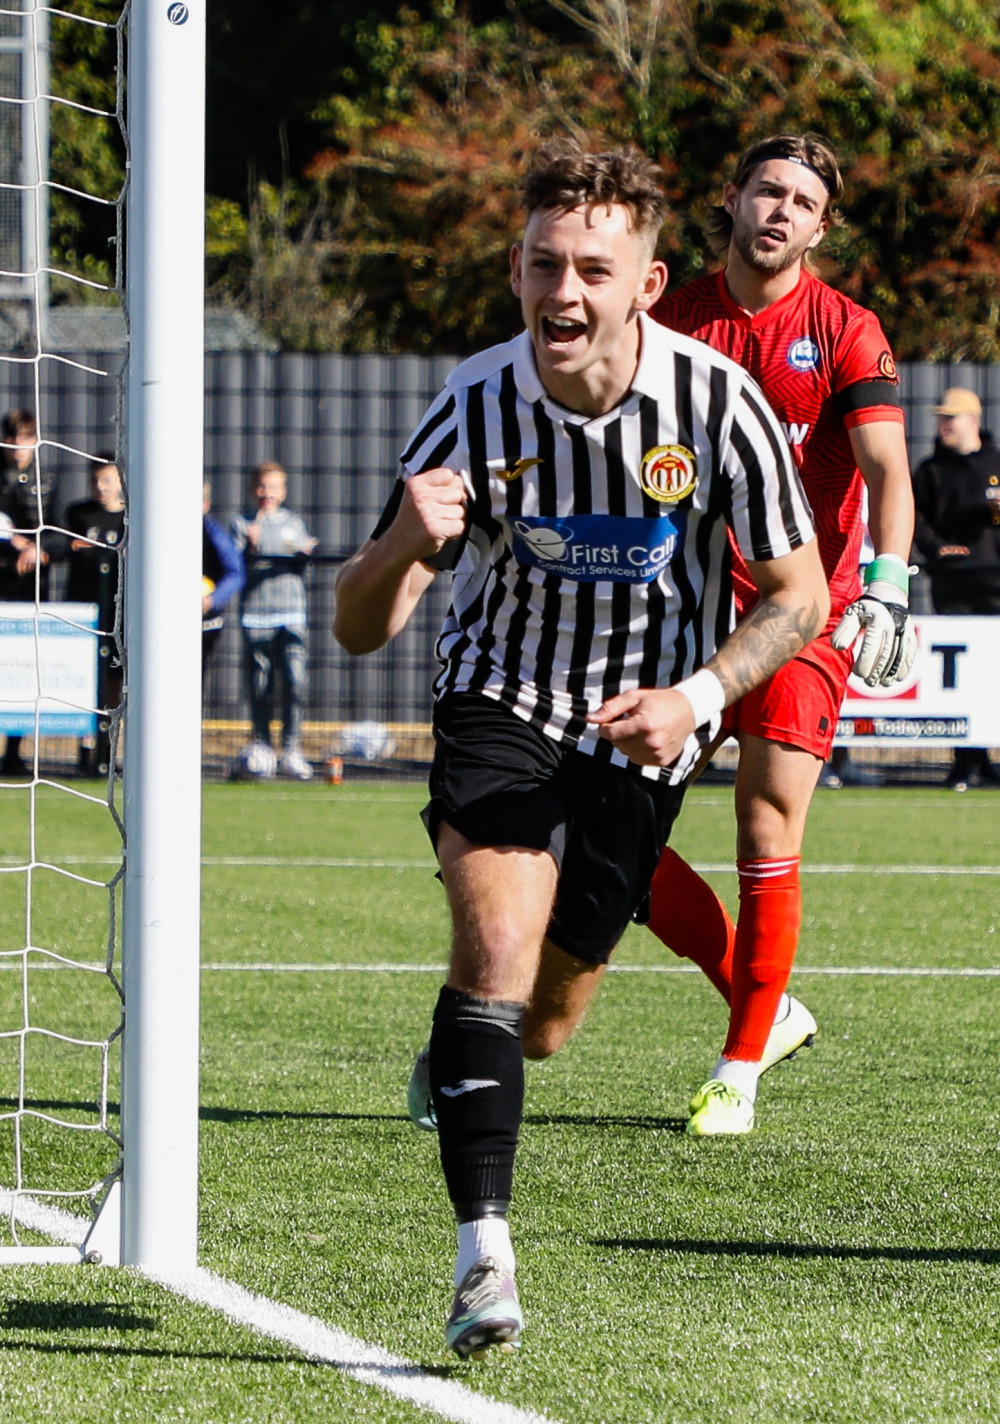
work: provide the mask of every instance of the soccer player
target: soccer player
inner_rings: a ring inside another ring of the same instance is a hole
[[[870,685],[887,685],[909,672],[916,643],[907,610],[909,553],[913,528],[913,501],[895,367],[889,345],[876,316],[817,280],[805,263],[838,215],[843,186],[834,152],[818,135],[781,135],[754,145],[741,156],[708,233],[725,266],[662,297],[652,313],[670,329],[698,337],[731,356],[756,378],[780,420],[812,507],[823,564],[829,581],[831,612],[824,633],[766,682],[726,710],[725,728],[740,744],[735,791],[740,905],[736,929],[712,890],[672,849],[666,849],[652,883],[650,927],[673,952],[696,961],[730,1005],[729,1033],[715,1067],[692,1101],[687,1130],[694,1135],[732,1135],[752,1130],[759,1074],[810,1040],[817,1026],[807,1008],[785,992],[797,945],[801,917],[800,854],[807,812],[820,770],[830,751],[851,666]],[[877,557],[866,567],[864,591],[859,598],[858,564],[863,535],[862,502],[867,486],[868,524]],[[757,598],[736,552],[734,574],[739,617]],[[865,635],[855,660],[851,649],[862,626]]]
[[[538,971],[550,1002],[587,995],[645,892],[699,751],[715,734],[721,711],[802,647],[824,623],[829,600],[809,515],[781,429],[747,373],[725,357],[652,321],[647,314],[664,289],[666,270],[653,254],[665,204],[655,164],[629,150],[592,155],[568,139],[539,148],[523,180],[527,227],[511,253],[511,278],[527,330],[512,341],[474,356],[452,373],[401,457],[401,474],[376,529],[339,574],[334,634],[350,654],[381,647],[403,628],[439,569],[453,569],[452,600],[439,638],[434,725],[436,743],[425,822],[434,844],[452,918],[450,967],[433,1015],[428,1062],[444,1177],[458,1224],[454,1306],[446,1326],[446,1343],[462,1357],[518,1342],[522,1324],[507,1217],[524,1092],[522,1029]],[[730,526],[760,599],[731,637]]]

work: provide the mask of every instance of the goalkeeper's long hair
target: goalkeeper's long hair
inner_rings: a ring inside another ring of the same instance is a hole
[[[780,134],[751,145],[739,158],[731,182],[739,191],[745,186],[753,170],[762,163],[772,159],[786,159],[803,164],[819,176],[827,192],[827,203],[823,217],[828,226],[842,226],[845,220],[838,204],[843,199],[844,186],[835,153],[826,140],[816,133],[808,132],[802,135]],[[704,225],[707,244],[715,257],[724,257],[728,250],[733,230],[733,218],[722,204],[712,207]]]

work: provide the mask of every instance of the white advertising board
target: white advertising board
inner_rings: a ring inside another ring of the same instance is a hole
[[[0,733],[33,735],[37,729],[39,734],[83,737],[96,731],[97,679],[99,639],[97,635],[97,604],[51,603],[36,607],[30,603],[0,603]]]
[[[837,728],[836,744],[858,746],[928,746],[934,744],[1000,747],[1000,618],[923,616],[916,618],[919,651],[908,679],[891,689],[870,689],[854,677],[850,680]]]

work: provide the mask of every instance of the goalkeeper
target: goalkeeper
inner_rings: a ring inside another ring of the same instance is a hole
[[[695,1135],[736,1135],[752,1129],[759,1074],[809,1041],[817,1025],[806,1007],[785,992],[797,945],[801,916],[800,853],[809,802],[835,735],[838,713],[851,669],[870,686],[888,686],[907,675],[917,646],[907,606],[913,500],[895,367],[887,339],[875,315],[832,289],[808,270],[807,259],[838,215],[843,186],[835,155],[818,135],[780,135],[753,145],[740,157],[721,206],[713,210],[707,237],[727,265],[664,296],[653,312],[667,326],[706,341],[740,362],[757,380],[784,427],[814,514],[821,557],[830,586],[831,615],[824,633],[764,684],[727,710],[725,727],[741,747],[736,789],[739,914],[735,928],[711,888],[668,846],[653,880],[649,926],[675,953],[696,961],[730,1005],[729,1034],[714,1070],[692,1100],[687,1131]],[[865,487],[876,557],[859,592],[858,571]],[[736,553],[734,575],[739,617],[756,598]]]

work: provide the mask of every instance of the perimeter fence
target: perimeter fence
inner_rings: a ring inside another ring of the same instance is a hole
[[[338,747],[363,761],[379,743],[373,732],[367,743],[358,728],[389,727],[398,771],[426,759],[434,637],[447,603],[447,579],[432,589],[409,628],[385,650],[363,659],[348,658],[330,636],[336,568],[370,533],[392,485],[400,450],[457,360],[445,357],[317,355],[252,351],[206,353],[206,476],[212,483],[214,515],[226,524],[246,506],[249,473],[260,461],[278,460],[289,473],[288,506],[300,512],[319,544],[307,572],[310,638],[306,752],[317,761]],[[114,451],[116,383],[58,361],[43,363],[40,395],[42,424],[70,448]],[[899,372],[912,463],[931,452],[935,427],[933,408],[945,387],[960,385],[976,390],[983,402],[985,427],[1000,427],[1000,366],[904,364]],[[245,738],[247,719],[236,611],[232,608],[206,677],[204,700],[206,770],[221,774]],[[31,367],[4,367],[0,404],[6,409],[32,404]],[[88,471],[82,463],[59,470],[59,505],[86,497]],[[83,364],[113,373],[122,364],[121,351],[78,353]],[[931,612],[925,581],[917,578],[914,602],[916,612]],[[913,755],[899,747],[874,758],[911,764]],[[52,597],[59,597],[61,573],[56,569]],[[345,725],[358,735],[343,740]]]

